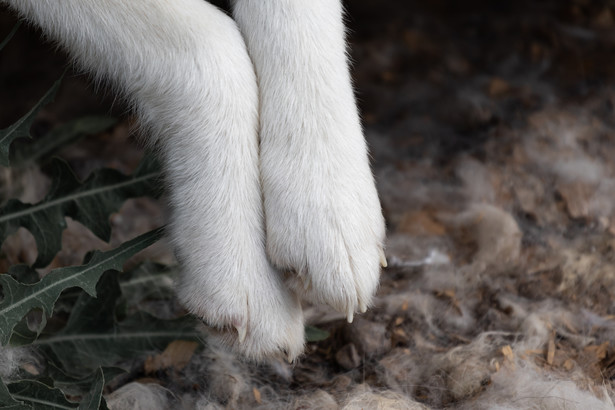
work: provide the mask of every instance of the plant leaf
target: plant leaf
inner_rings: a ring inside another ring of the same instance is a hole
[[[75,377],[66,373],[64,370],[56,366],[57,359],[55,360],[48,360],[44,367],[46,367],[44,375],[53,380],[53,386],[61,389],[66,393],[70,395],[81,395],[91,389],[94,384],[95,380],[98,375],[99,370],[102,371],[105,383],[106,384],[112,380],[118,375],[126,373],[126,370],[116,367],[99,367],[93,372],[84,377]]]
[[[66,226],[65,215],[82,223],[101,239],[109,241],[111,229],[108,220],[110,214],[118,210],[126,198],[149,195],[157,196],[160,192],[158,180],[160,176],[157,163],[148,155],[130,177],[112,169],[103,169],[95,172],[83,183],[79,182],[66,162],[58,159],[51,162],[53,181],[52,187],[44,200],[36,204],[26,204],[14,199],[10,200],[0,211],[0,237],[2,241],[21,226],[29,230],[33,235],[37,243],[38,257],[34,267],[46,266],[61,248],[61,235]]]
[[[63,329],[51,335],[42,335],[34,344],[54,365],[68,376],[75,378],[82,378],[101,366],[116,366],[120,361],[130,360],[151,350],[161,350],[171,342],[177,340],[187,340],[200,342],[200,333],[196,328],[197,320],[188,316],[171,320],[160,319],[141,311],[119,322],[116,318],[116,307],[121,294],[116,272],[107,272],[96,286],[97,297],[95,298],[83,292],[74,305],[67,323]]]
[[[13,329],[10,340],[9,345],[14,346],[21,346],[30,344],[34,342],[38,336],[43,327],[43,324],[34,331],[28,327],[27,314]]]
[[[78,404],[69,402],[60,389],[50,387],[38,381],[32,380],[21,380],[16,382],[8,384],[8,391],[12,399],[17,402],[28,406],[21,407],[27,409],[39,410],[66,409],[73,409],[78,407]]]
[[[0,378],[0,410],[21,410],[32,409],[32,407],[19,402],[12,397],[8,388],[3,382]]]
[[[105,383],[105,379],[103,371],[100,367],[96,372],[94,380],[91,389],[82,400],[79,405],[79,410],[91,410],[108,409],[105,401],[102,396]]]
[[[330,332],[311,326],[305,326],[305,338],[307,342],[315,342],[322,341],[326,339],[330,336]]]
[[[22,22],[20,21],[16,23],[9,33],[0,44],[0,50],[2,50],[11,39],[17,31],[20,26],[21,26]]]
[[[97,286],[98,298],[94,298],[83,292],[74,306],[66,326],[58,332],[48,337],[42,337],[33,344],[39,347],[66,372],[74,377],[80,377],[101,366],[113,366],[123,360],[130,359],[149,351],[162,349],[175,340],[187,340],[200,342],[200,334],[196,328],[197,320],[187,316],[178,319],[168,320],[159,319],[144,312],[139,312],[120,322],[115,319],[116,302],[121,295],[116,273],[106,273]]]
[[[5,166],[9,166],[9,156],[10,146],[13,140],[17,138],[24,137],[31,138],[30,129],[36,115],[42,107],[53,101],[61,82],[62,78],[59,78],[30,111],[9,127],[0,131],[0,165]]]
[[[96,296],[96,284],[103,273],[108,270],[121,270],[123,264],[128,258],[157,241],[162,235],[162,227],[131,240],[112,250],[105,252],[96,251],[86,265],[67,267],[53,270],[37,283],[29,285],[18,282],[7,274],[0,274],[0,283],[4,297],[0,303],[0,345],[6,345],[10,339],[13,329],[27,313],[33,309],[41,309],[46,316],[51,315],[54,304],[62,291],[70,287],[80,287],[92,296]]]
[[[49,156],[62,147],[87,135],[96,134],[106,130],[117,123],[117,119],[105,116],[87,116],[69,122],[55,128],[44,136],[28,143],[19,145],[19,141],[13,145],[14,150],[11,150],[10,161],[12,167],[16,166],[23,167]]]
[[[75,377],[88,372],[98,366],[109,366],[116,365],[123,360],[130,360],[152,351],[159,351],[163,349],[171,342],[177,340],[184,340],[202,342],[200,333],[196,328],[197,320],[189,316],[185,316],[177,319],[167,320],[160,319],[143,312],[140,312],[118,323],[114,323],[111,328],[93,329],[82,327],[78,329],[65,329],[61,332],[46,338],[39,338],[33,345],[51,350],[60,362],[63,368],[72,372]],[[88,320],[94,324],[98,323],[95,317],[79,317],[79,323]]]

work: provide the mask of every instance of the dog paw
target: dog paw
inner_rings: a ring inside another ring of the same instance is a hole
[[[270,265],[263,256],[244,264],[241,260],[227,260],[225,265],[210,266],[199,269],[192,264],[184,262],[183,270],[177,289],[177,293],[183,305],[193,314],[200,318],[210,328],[209,337],[249,359],[256,360],[280,356],[291,362],[303,352],[304,340],[304,331],[303,316],[300,303],[296,296],[284,286],[279,272]]]
[[[264,167],[264,188],[267,234],[267,251],[270,259],[276,267],[286,271],[286,284],[303,299],[320,304],[326,304],[346,315],[350,323],[356,311],[364,312],[370,304],[379,282],[380,267],[386,265],[383,249],[385,229],[380,205],[366,155],[362,156],[360,152],[353,157],[346,152],[333,150],[330,155],[305,161],[301,160],[271,163],[276,169]]]

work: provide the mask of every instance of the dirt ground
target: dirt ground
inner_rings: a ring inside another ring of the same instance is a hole
[[[355,83],[388,229],[387,255],[390,266],[384,270],[375,308],[348,324],[341,315],[306,306],[309,323],[332,333],[327,340],[309,344],[305,355],[296,365],[274,362],[259,366],[247,364],[214,349],[193,356],[184,371],[145,376],[142,368],[115,385],[109,401],[127,409],[130,396],[165,397],[157,402],[209,408],[413,408],[615,408],[615,260],[615,3],[609,1],[561,0],[509,2],[465,1],[348,0],[347,5]],[[129,134],[131,119],[122,105],[102,89],[96,93],[85,76],[70,72],[56,103],[42,113],[34,132],[42,132],[69,118],[89,113],[110,112],[124,117],[114,130],[69,148],[63,155],[83,174],[102,164],[130,170],[143,154]],[[64,70],[66,58],[24,27],[0,56],[0,129],[19,117]],[[117,242],[162,223],[161,205],[152,201],[139,200],[124,208],[113,233]],[[83,257],[78,245],[65,252],[66,263]],[[6,33],[15,18],[2,12],[0,27]]]

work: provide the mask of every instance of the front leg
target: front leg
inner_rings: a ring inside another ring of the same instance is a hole
[[[185,307],[218,330],[214,335],[250,358],[258,359],[281,353],[292,359],[302,352],[304,331],[301,307],[295,296],[285,287],[280,274],[271,265],[266,257],[262,200],[258,163],[258,99],[256,78],[241,35],[234,21],[210,4],[200,0],[102,0],[92,1],[20,0],[0,0],[39,26],[46,34],[60,43],[78,64],[102,79],[110,81],[133,105],[152,143],[156,142],[161,154],[169,187],[169,199],[173,213],[169,231],[182,267],[178,293]]]
[[[246,41],[259,81],[260,103],[261,169],[265,206],[268,256],[277,267],[292,270],[288,283],[301,296],[317,303],[325,303],[346,314],[350,322],[356,309],[365,312],[378,285],[380,265],[386,265],[382,249],[385,232],[384,223],[351,85],[346,55],[341,3],[336,0],[235,0],[233,12]]]

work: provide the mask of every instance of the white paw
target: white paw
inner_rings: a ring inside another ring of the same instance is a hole
[[[370,304],[378,285],[381,265],[386,266],[383,249],[385,230],[380,204],[369,167],[361,134],[353,140],[359,147],[342,149],[344,144],[324,143],[319,152],[302,152],[303,157],[285,153],[276,155],[278,160],[267,162],[266,152],[262,163],[267,233],[267,252],[274,265],[283,270],[290,271],[287,275],[287,285],[305,300],[328,305],[346,315],[351,322],[356,311],[364,312]]]
[[[268,357],[280,356],[291,362],[303,352],[304,340],[303,316],[299,300],[283,284],[279,274],[262,256],[248,265],[226,260],[226,265],[210,266],[210,272],[204,270],[189,272],[190,263],[185,263],[177,293],[183,305],[199,318],[211,329],[210,336],[223,345],[227,346],[249,359],[258,360]],[[244,268],[251,271],[244,272]]]
[[[265,205],[268,256],[277,267],[292,271],[287,284],[301,296],[317,303],[325,303],[342,312],[351,320],[355,311],[364,311],[370,303],[378,284],[384,235],[384,223],[371,171],[352,89],[346,56],[341,2],[328,0],[301,2],[288,1],[272,2],[238,0],[233,2],[233,14],[243,34],[259,80],[260,124],[260,167]]]

